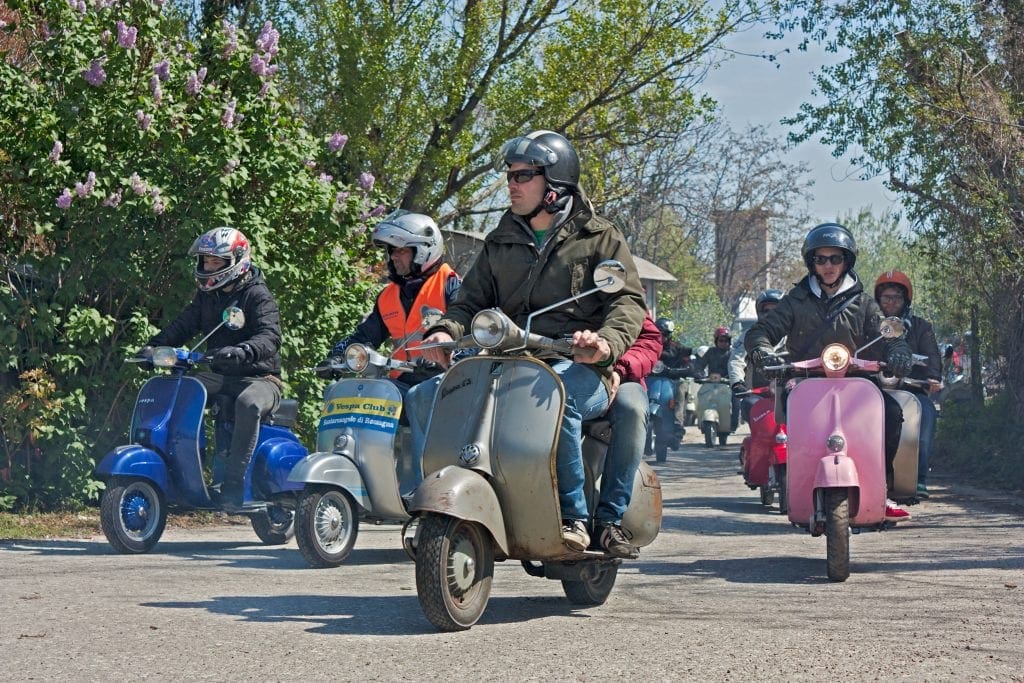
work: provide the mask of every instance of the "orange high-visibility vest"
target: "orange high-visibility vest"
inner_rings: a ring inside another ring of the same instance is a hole
[[[438,270],[424,282],[414,301],[410,311],[407,315],[400,301],[400,287],[395,283],[389,283],[381,293],[378,299],[378,309],[394,343],[419,330],[421,326],[421,308],[425,306],[446,311],[445,288],[448,277],[455,272],[448,264],[441,264]],[[410,359],[423,353],[403,348],[394,353],[394,357],[401,359]]]

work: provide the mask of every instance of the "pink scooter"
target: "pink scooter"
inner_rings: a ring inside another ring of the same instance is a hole
[[[767,507],[773,504],[777,492],[780,514],[787,514],[786,468],[787,454],[785,424],[775,420],[775,401],[772,386],[763,386],[739,395],[757,397],[749,412],[750,435],[743,440],[740,450],[740,458],[744,483],[752,490],[760,489],[761,503]]]
[[[845,581],[849,576],[849,542],[851,526],[883,528],[887,488],[884,451],[884,409],[882,391],[866,377],[847,376],[854,373],[864,375],[879,372],[885,363],[860,359],[856,355],[881,339],[903,336],[904,326],[900,318],[885,318],[881,325],[879,337],[853,352],[840,344],[829,344],[818,358],[765,368],[769,370],[787,370],[823,376],[791,381],[787,406],[788,450],[787,482],[788,516],[792,524],[808,529],[813,536],[826,535],[827,577],[833,581]]]

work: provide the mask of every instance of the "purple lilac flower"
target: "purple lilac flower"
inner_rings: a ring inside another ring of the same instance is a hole
[[[54,144],[52,149],[48,157],[50,161],[55,163],[59,160],[61,155],[63,151],[63,145],[58,139]]]
[[[304,165],[310,170],[315,169],[317,165],[315,161],[307,159],[303,161]]]
[[[141,110],[136,110],[136,117],[139,128],[143,131],[147,131],[151,124],[152,120],[152,116],[144,112],[140,109]]]
[[[61,195],[60,194],[56,200],[57,207],[61,209],[66,210],[71,207],[72,197],[69,188],[65,187]]]
[[[383,205],[379,205],[373,209],[369,214],[370,217],[377,217],[383,215],[387,208]]]
[[[233,128],[235,119],[235,110],[238,102],[233,98],[226,105],[221,118],[221,123],[224,127],[229,129]]]
[[[186,94],[194,96],[198,94],[201,91],[202,85],[196,73],[193,73],[188,76],[185,88]]]
[[[165,82],[170,79],[170,65],[169,60],[165,59],[154,65],[153,69],[155,73],[161,81]]]
[[[325,183],[329,183],[333,181],[333,176],[329,174],[325,173],[321,173],[318,178],[319,181]]]
[[[76,193],[80,198],[84,198],[93,191],[96,181],[96,176],[95,172],[91,171],[87,173],[87,178],[85,183],[76,183],[75,188]]]
[[[261,98],[265,97],[265,96],[269,90],[270,86],[270,81],[265,81],[262,85],[258,93],[258,97]]]
[[[370,192],[374,186],[375,178],[370,172],[362,172],[358,178],[358,185],[366,192]]]
[[[273,28],[271,21],[267,21],[264,25],[257,39],[256,44],[259,49],[266,53],[268,62],[278,51],[279,32]]]
[[[103,84],[106,79],[106,75],[102,67],[103,62],[103,58],[92,60],[92,61],[88,70],[82,72],[82,75],[86,82],[93,86],[97,87]]]
[[[225,43],[222,55],[224,59],[228,59],[233,54],[237,51],[238,44],[237,40],[237,28],[232,24],[226,21],[222,21],[222,25],[225,35]]]
[[[40,28],[40,32],[43,39],[49,39],[52,35],[51,30],[47,22],[43,22],[42,26]]]
[[[207,67],[201,67],[196,73],[199,83],[202,84],[205,79],[208,71]]]
[[[118,190],[107,197],[103,200],[102,205],[107,207],[116,208],[121,203],[122,199],[122,188],[119,188]]]
[[[107,29],[102,32],[101,37],[101,43],[105,44],[109,43],[110,39],[111,39],[112,35],[109,29]]]
[[[132,190],[135,194],[140,196],[146,194],[146,184],[139,176],[137,172],[133,172],[129,180],[130,185]]]
[[[118,43],[122,48],[129,49],[134,48],[137,36],[138,28],[126,25],[124,21],[118,20],[116,24],[118,39]]]
[[[241,162],[237,159],[230,159],[223,168],[223,172],[225,175],[231,173],[238,168]]]
[[[158,76],[154,74],[150,79],[149,85],[153,99],[159,105],[162,101],[162,89],[160,85],[160,80]]]
[[[254,52],[250,60],[250,70],[256,75],[262,78],[267,75],[268,63],[257,53]]]
[[[346,144],[348,140],[348,136],[336,131],[330,138],[327,145],[330,152],[335,153],[340,152]]]
[[[335,200],[336,203],[341,203],[348,199],[350,193],[347,191],[342,191],[337,193]]]
[[[158,198],[154,200],[152,208],[155,214],[160,215],[164,213],[166,209],[166,201],[162,197],[158,197]]]
[[[84,14],[87,10],[85,0],[69,0],[69,4],[71,8],[79,12],[80,14]]]

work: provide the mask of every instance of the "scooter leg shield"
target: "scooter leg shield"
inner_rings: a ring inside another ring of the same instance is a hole
[[[489,531],[502,556],[511,556],[501,507],[493,488],[482,475],[473,471],[453,466],[447,466],[427,476],[416,490],[409,505],[410,514],[432,512],[479,523]]]
[[[624,513],[621,527],[631,535],[630,542],[639,547],[649,545],[659,534],[662,518],[662,491],[659,478],[653,468],[647,462],[641,462],[635,475],[632,493],[629,505]]]

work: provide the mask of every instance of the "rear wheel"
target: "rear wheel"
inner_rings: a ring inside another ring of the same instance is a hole
[[[780,513],[784,515],[788,513],[788,503],[786,473],[786,464],[774,465],[775,471],[775,478],[779,493],[778,500]]]
[[[307,562],[313,567],[322,568],[339,566],[349,555],[357,538],[359,521],[355,502],[347,491],[329,486],[307,486],[299,498],[295,518],[295,533],[297,544]]]
[[[828,577],[831,581],[840,582],[845,581],[849,576],[849,539],[850,533],[848,507],[848,489],[827,489],[824,493],[824,500],[826,516],[827,566]]]
[[[295,527],[294,522],[295,516],[293,510],[277,505],[269,505],[266,510],[252,515],[250,520],[255,533],[264,544],[271,545],[280,545],[288,543],[293,536]]]
[[[597,606],[605,603],[615,583],[619,563],[593,562],[583,570],[583,580],[577,581],[562,579],[562,586],[569,601],[575,605]]]
[[[166,525],[167,509],[160,491],[148,480],[140,479],[115,478],[110,481],[102,496],[100,513],[101,527],[110,545],[119,553],[145,553],[151,550],[159,540]]]
[[[718,435],[719,446],[723,446],[727,445],[727,442],[729,434],[728,432],[719,432]]]
[[[423,516],[416,551],[416,578],[417,592],[421,607],[428,619],[438,630],[448,632],[469,629],[481,616],[488,601],[493,575],[494,554],[490,535],[482,525],[448,516],[430,513]]]
[[[772,488],[768,485],[764,485],[760,487],[760,497],[762,505],[767,506],[771,506],[774,501],[774,492]]]

